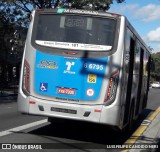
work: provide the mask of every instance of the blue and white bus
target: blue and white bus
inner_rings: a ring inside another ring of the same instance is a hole
[[[40,115],[47,116],[49,121],[56,119],[68,119],[92,122],[109,125],[122,129],[126,126],[132,126],[132,123],[146,106],[149,87],[150,64],[151,58],[150,51],[138,34],[125,17],[117,14],[87,10],[67,9],[60,8],[56,9],[37,10],[32,13],[24,50],[20,80],[18,99],[18,107],[20,112],[33,115]]]

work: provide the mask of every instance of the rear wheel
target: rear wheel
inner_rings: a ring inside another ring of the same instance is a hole
[[[128,125],[124,128],[123,133],[128,134],[132,133],[134,126],[134,118],[133,120],[134,116],[134,109],[133,104],[130,109],[129,120],[128,121]]]
[[[147,95],[144,95],[143,102],[142,111],[147,105]]]
[[[128,128],[129,126],[129,131],[130,133],[133,129],[134,121],[133,116],[134,118],[134,109],[132,105],[131,109],[130,114]]]

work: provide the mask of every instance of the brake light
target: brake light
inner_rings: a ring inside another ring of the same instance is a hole
[[[22,84],[23,91],[28,92],[26,93],[30,93],[30,67],[29,63],[25,60],[24,62],[23,75],[23,84],[22,82],[23,86]]]
[[[33,101],[29,101],[29,104],[35,104],[37,103]]]
[[[94,112],[101,112],[101,110],[99,109],[95,109]]]
[[[120,72],[116,71],[113,73],[112,74],[109,80],[109,85],[106,96],[105,101],[105,102],[112,101],[114,100],[116,95],[118,83],[119,73]]]

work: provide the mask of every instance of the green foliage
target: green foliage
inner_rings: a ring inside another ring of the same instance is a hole
[[[121,3],[125,1],[123,0],[0,0],[0,52],[0,68],[2,72],[1,73],[1,77],[0,81],[8,82],[9,79],[8,74],[12,75],[12,69],[10,73],[9,71],[10,67],[15,66],[15,64],[20,65],[20,62],[22,57],[24,42],[25,42],[26,30],[29,24],[30,20],[29,21],[30,15],[33,9],[54,8],[61,7],[66,8],[87,9],[98,10],[105,11],[109,9],[111,4],[114,2]],[[21,36],[19,40],[16,39],[14,34],[17,29]]]
[[[2,14],[6,21],[10,22],[8,23],[13,23],[17,25],[18,26],[28,26],[30,13],[31,13],[31,10],[24,6],[27,5],[28,5],[29,8],[29,2],[25,3],[25,5],[23,5],[24,1],[14,1],[10,2],[6,1],[8,2],[3,1],[0,5],[0,10],[2,13]]]
[[[0,2],[0,30],[1,36],[0,41],[1,41],[0,45],[1,49],[1,54],[5,54],[6,57],[8,54],[14,53],[10,50],[18,51],[21,50],[22,46],[21,47],[20,44],[24,44],[23,43],[21,39],[21,43],[17,44],[20,46],[18,48],[20,50],[15,49],[13,49],[13,46],[9,43],[12,38],[13,41],[14,34],[13,34],[17,28],[22,27],[22,29],[28,27],[30,20],[29,18],[31,13],[33,9],[53,8],[62,7],[69,8],[84,9],[88,9],[105,11],[109,9],[111,4],[113,4],[113,2],[120,3],[124,2],[126,0],[3,0],[1,1]],[[4,52],[6,53],[2,53],[2,50],[6,51]]]
[[[4,17],[8,22],[15,23],[16,25],[23,26],[27,27],[29,23],[29,17],[33,9],[52,8],[60,7],[64,7],[80,9],[92,9],[105,11],[109,9],[111,4],[113,4],[113,2],[121,3],[125,1],[126,0],[3,0],[0,4],[0,10],[2,13]]]
[[[1,61],[0,62],[4,62],[4,61],[7,57],[8,53],[9,52],[5,50],[9,50],[10,49],[8,43],[10,39],[13,35],[14,31],[14,25],[11,23],[9,21],[7,17],[3,16],[3,12],[0,12],[0,46],[1,50],[0,51],[1,51],[0,56]]]
[[[157,80],[155,81],[160,81],[160,52],[156,53],[153,53],[152,55],[152,59],[151,74],[151,79],[152,81]]]

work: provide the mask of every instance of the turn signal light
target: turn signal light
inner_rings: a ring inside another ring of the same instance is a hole
[[[24,63],[23,74],[23,80],[22,87],[24,92],[29,93],[30,93],[30,65],[29,64],[25,59]]]
[[[109,84],[106,96],[105,101],[105,102],[112,101],[114,100],[116,95],[118,83],[119,73],[120,72],[116,71],[113,73],[112,74],[109,80]]]

